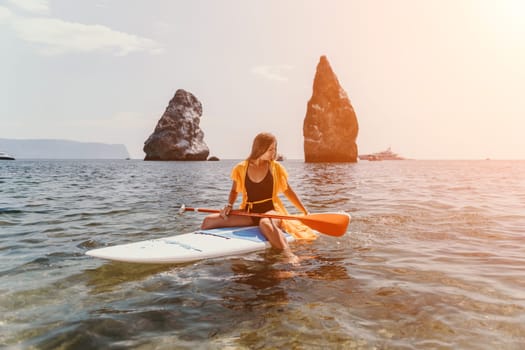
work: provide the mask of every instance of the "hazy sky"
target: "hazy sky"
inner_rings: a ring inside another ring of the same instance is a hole
[[[355,109],[360,127],[357,141],[360,153],[380,151],[390,146],[403,156],[421,159],[525,159],[525,1],[519,0],[264,0],[259,1],[93,0],[0,0],[0,138],[58,138],[85,141],[125,144],[133,158],[143,158],[142,147],[177,89],[189,90],[203,103],[201,124],[210,153],[221,158],[242,158],[247,156],[254,135],[261,131],[271,131],[279,138],[279,151],[289,158],[303,158],[302,126],[317,64],[321,55],[326,55]]]

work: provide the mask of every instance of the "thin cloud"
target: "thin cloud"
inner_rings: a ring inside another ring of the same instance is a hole
[[[7,8],[6,7],[0,6],[0,23],[10,21],[14,16],[12,12]]]
[[[99,25],[88,25],[60,20],[51,18],[38,18],[20,19],[13,21],[13,27],[19,38],[25,41],[39,45],[38,51],[43,54],[48,55],[55,55],[71,53],[78,53],[109,50],[114,52],[118,55],[126,55],[133,52],[143,51],[155,54],[163,53],[164,49],[159,44],[152,40],[129,34],[113,30],[105,26]]]
[[[274,66],[266,65],[260,65],[252,68],[251,72],[257,76],[267,80],[276,81],[288,81],[288,77],[284,74],[293,69],[293,66],[287,65],[272,65]]]
[[[18,8],[31,13],[36,14],[45,15],[49,14],[49,2],[46,0],[8,0],[8,3],[12,4]]]
[[[43,55],[58,55],[74,53],[85,53],[101,51],[109,52],[123,56],[135,52],[146,52],[152,54],[160,54],[165,51],[164,47],[155,41],[150,39],[114,30],[106,26],[100,25],[83,24],[74,22],[70,22],[55,18],[47,17],[21,16],[13,13],[10,9],[0,6],[0,22],[10,27],[19,39],[34,45],[38,52]],[[9,0],[13,3],[22,4],[22,0]],[[37,9],[36,4],[33,8]]]

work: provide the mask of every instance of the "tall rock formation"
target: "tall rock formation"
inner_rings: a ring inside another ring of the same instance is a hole
[[[169,103],[164,113],[158,122],[154,131],[146,141],[143,149],[146,154],[145,160],[206,160],[209,154],[209,149],[204,140],[204,134],[199,125],[202,112],[202,105],[194,95],[184,90],[178,89]]]
[[[307,105],[307,110],[303,125],[304,147],[305,162],[357,162],[358,152],[356,141],[358,133],[358,124],[355,112],[345,91],[341,86],[326,57],[321,55],[314,80],[312,96]]]

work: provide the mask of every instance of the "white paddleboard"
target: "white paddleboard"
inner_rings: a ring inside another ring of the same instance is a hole
[[[124,262],[159,264],[166,263],[180,263],[211,258],[242,254],[265,249],[271,246],[257,226],[221,228],[206,230],[201,230],[189,233],[163,238],[148,240],[96,249],[87,251],[86,254],[93,257]],[[295,240],[293,236],[286,234],[287,241],[291,242]]]

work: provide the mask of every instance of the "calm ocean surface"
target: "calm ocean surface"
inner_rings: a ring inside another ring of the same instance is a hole
[[[106,262],[83,255],[89,249],[188,232],[197,228],[204,214],[190,213],[178,217],[177,210],[181,204],[217,208],[224,204],[230,187],[229,172],[235,161],[205,162],[177,162],[40,160],[0,162],[0,347],[16,349],[124,349],[523,349],[525,342],[525,161],[404,161],[362,162],[355,164],[306,164],[301,161],[284,161],[292,185],[311,212],[348,211],[353,219],[345,236],[337,238],[324,235],[311,244],[294,244],[293,250],[304,258],[299,266],[288,265],[274,250],[181,265],[144,265]]]

